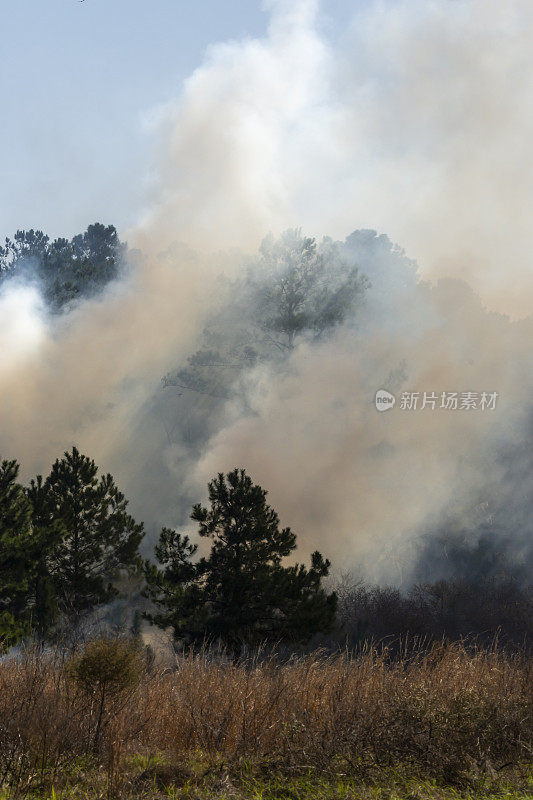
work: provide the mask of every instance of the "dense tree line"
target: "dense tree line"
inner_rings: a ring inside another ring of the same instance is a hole
[[[217,476],[208,486],[209,506],[195,505],[191,513],[199,538],[210,543],[210,551],[200,557],[197,542],[177,531],[164,527],[155,548],[156,562],[142,559],[138,550],[145,531],[127,512],[128,503],[110,474],[99,475],[95,462],[74,448],[55,462],[48,477],[37,476],[25,487],[18,482],[18,462],[6,460],[0,464],[0,647],[11,646],[29,635],[44,640],[53,638],[61,625],[71,625],[119,595],[119,585],[128,575],[144,582],[143,594],[150,604],[144,617],[164,629],[171,629],[179,647],[220,641],[235,655],[265,643],[299,646],[312,639],[330,647],[357,647],[370,640],[395,648],[394,642],[409,642],[475,637],[478,643],[489,644],[497,637],[505,646],[518,647],[533,643],[533,593],[511,574],[477,576],[474,581],[461,578],[416,584],[405,593],[396,588],[364,586],[344,579],[332,593],[323,586],[331,565],[318,551],[312,554],[310,566],[283,563],[296,549],[296,538],[290,528],[281,528],[278,516],[266,500],[267,493],[241,469]]]
[[[117,594],[115,582],[122,571],[132,572],[140,568],[139,545],[143,535],[143,525],[136,523],[127,511],[127,502],[109,474],[98,477],[96,463],[74,448],[53,464],[50,475],[45,480],[39,475],[25,488],[17,482],[19,467],[15,461],[3,461],[0,467],[0,639],[9,644],[31,632],[46,637],[60,618],[71,618],[111,599]]]
[[[352,648],[369,641],[386,645],[390,649],[403,650],[439,640],[468,641],[477,646],[490,646],[497,642],[500,646],[511,649],[531,648],[533,644],[533,585],[519,582],[513,574],[485,575],[474,578],[460,577],[415,584],[405,591],[392,587],[369,586],[348,580],[340,581],[337,588],[339,606],[336,639]]]
[[[309,569],[300,564],[285,566],[281,562],[296,548],[296,538],[289,528],[280,529],[278,515],[266,502],[266,492],[240,469],[219,477],[209,484],[210,509],[195,504],[190,518],[199,524],[199,536],[212,540],[210,556],[194,559],[198,546],[176,531],[164,528],[155,551],[159,565],[140,559],[139,548],[145,529],[128,514],[127,501],[109,474],[98,476],[97,464],[74,448],[55,462],[48,477],[37,476],[26,488],[18,483],[19,465],[14,461],[3,461],[0,467],[0,646],[11,646],[27,635],[50,638],[60,621],[74,623],[84,614],[112,600],[118,593],[117,584],[124,574],[145,576],[145,596],[152,601],[153,612],[145,614],[152,623],[171,629],[180,644],[221,641],[236,655],[245,647],[271,641],[304,642],[317,632],[332,629],[336,608],[336,596],[322,589],[322,579],[328,575],[330,563],[315,551]]]
[[[4,246],[0,246],[0,283],[11,278],[19,278],[27,282],[35,282],[40,286],[45,300],[52,311],[58,312],[70,306],[77,299],[89,297],[101,291],[105,285],[118,276],[121,263],[124,259],[127,251],[126,245],[121,242],[114,226],[96,223],[89,226],[85,232],[75,236],[71,239],[59,238],[52,240],[40,230],[18,230],[12,239],[6,238]]]

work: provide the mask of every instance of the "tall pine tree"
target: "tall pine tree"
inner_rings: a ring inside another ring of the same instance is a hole
[[[19,466],[15,460],[4,460],[0,465],[0,648],[12,645],[18,641],[28,629],[28,620],[26,614],[26,598],[28,587],[34,571],[32,560],[34,553],[32,534],[32,507],[22,488],[17,482]]]
[[[140,564],[138,548],[143,535],[143,525],[137,523],[127,512],[128,502],[115,484],[111,474],[97,476],[98,469],[95,462],[73,447],[72,452],[66,452],[63,458],[56,461],[49,476],[41,486],[40,480],[32,483],[31,496],[41,495],[35,509],[45,518],[55,520],[63,529],[58,541],[49,552],[47,570],[54,587],[60,609],[68,614],[76,614],[112,599],[118,593],[114,583],[122,571],[136,571]]]
[[[286,567],[281,562],[296,548],[296,537],[289,528],[280,529],[278,514],[266,503],[267,492],[253,482],[244,470],[235,469],[225,476],[221,474],[208,485],[210,509],[195,504],[191,516],[199,525],[199,536],[212,540],[210,555],[193,561],[198,548],[187,537],[168,529],[162,531],[155,553],[161,568],[149,563],[145,564],[146,594],[160,610],[147,618],[162,628],[172,627],[177,640],[193,644],[220,639],[237,657],[244,646],[253,647],[265,642],[289,641],[300,642],[307,640],[316,632],[328,630],[334,621],[337,596],[325,592],[321,585],[322,579],[328,574],[330,563],[317,552],[313,553],[310,568],[298,564]]]
[[[55,585],[51,572],[53,568],[56,549],[66,532],[63,521],[54,517],[54,507],[42,477],[38,475],[24,491],[32,506],[32,519],[34,550],[32,575],[28,587],[26,602],[31,614],[31,629],[40,638],[45,638],[60,615]]]

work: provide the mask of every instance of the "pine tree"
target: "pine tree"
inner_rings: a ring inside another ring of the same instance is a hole
[[[77,299],[93,296],[103,289],[108,282],[117,278],[119,270],[127,251],[127,246],[120,242],[115,226],[96,223],[89,226],[83,234],[78,234],[71,239],[59,238],[52,241],[41,230],[19,230],[12,239],[6,238],[4,246],[0,246],[0,283],[7,278],[16,277],[31,281],[37,279],[44,298],[52,312],[59,312]]]
[[[303,236],[299,229],[288,229],[277,240],[270,236],[263,241],[260,250],[259,271],[249,274],[250,305],[253,309],[256,322],[267,334],[267,338],[279,347],[290,351],[294,348],[297,337],[303,334],[319,336],[344,321],[349,314],[353,312],[369,285],[368,279],[360,274],[356,266],[344,263],[331,243],[325,241],[318,248],[315,239]]]
[[[244,646],[252,647],[267,642],[308,640],[315,632],[328,630],[333,622],[336,609],[336,596],[325,592],[321,585],[322,579],[328,574],[330,563],[317,552],[313,553],[310,569],[298,564],[286,568],[281,562],[296,548],[296,537],[289,528],[280,529],[278,514],[266,503],[267,492],[253,483],[244,470],[235,469],[224,477],[222,473],[208,485],[210,509],[195,504],[191,517],[199,526],[199,535],[212,542],[210,555],[193,561],[198,549],[188,537],[164,528],[155,552],[161,568],[149,563],[145,564],[146,594],[161,610],[147,617],[162,628],[172,627],[176,639],[193,644],[208,640],[221,640],[237,657]]]
[[[26,616],[26,597],[33,570],[32,558],[33,550],[31,517],[32,513],[31,504],[25,495],[23,489],[17,482],[19,466],[15,460],[4,460],[0,465],[0,648],[14,644],[28,631],[28,620]]]
[[[24,491],[32,507],[32,519],[34,550],[33,567],[26,600],[31,617],[31,629],[41,638],[45,638],[59,617],[59,609],[55,585],[51,575],[55,551],[66,531],[61,520],[54,517],[54,508],[48,491],[43,481],[42,476],[38,475]]]
[[[63,458],[56,461],[42,488],[43,494],[39,510],[60,525],[63,530],[56,544],[49,552],[47,567],[61,610],[69,614],[75,614],[112,599],[118,593],[113,583],[122,570],[135,571],[140,565],[138,548],[143,535],[143,525],[137,523],[127,512],[128,502],[116,486],[110,473],[97,478],[98,466],[74,447],[71,452],[66,452]],[[38,484],[32,483],[33,492],[37,492]]]

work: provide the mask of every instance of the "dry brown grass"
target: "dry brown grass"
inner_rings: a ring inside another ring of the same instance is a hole
[[[45,780],[54,781],[78,759],[94,755],[95,725],[101,725],[99,761],[107,771],[111,783],[119,784],[125,755],[163,753],[169,763],[178,763],[195,753],[229,762],[242,758],[267,763],[279,771],[314,769],[360,775],[373,769],[403,764],[443,781],[458,782],[476,774],[497,772],[508,766],[531,761],[533,737],[533,679],[531,661],[521,656],[509,657],[497,652],[468,652],[459,645],[438,646],[409,660],[389,662],[385,653],[369,650],[356,659],[347,656],[325,657],[318,653],[279,664],[273,657],[237,665],[204,653],[177,658],[175,668],[146,670],[139,684],[118,702],[115,696],[99,720],[100,706],[71,677],[61,654],[45,655],[34,650],[0,664],[0,785],[22,786]]]

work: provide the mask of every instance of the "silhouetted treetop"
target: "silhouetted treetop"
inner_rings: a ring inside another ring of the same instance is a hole
[[[124,258],[127,250],[126,245],[120,242],[115,226],[96,223],[89,226],[83,234],[78,234],[71,239],[59,238],[52,241],[41,230],[18,230],[12,239],[6,238],[4,246],[0,246],[0,282],[12,278],[18,278],[37,283],[42,289],[44,297],[51,309],[57,313],[79,298],[92,296],[102,290],[106,284],[118,276],[121,262]]]

